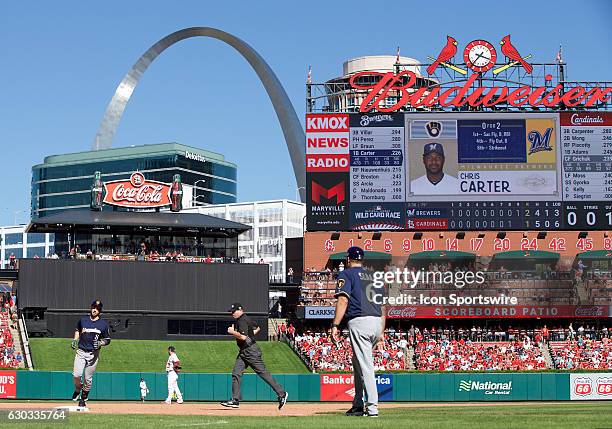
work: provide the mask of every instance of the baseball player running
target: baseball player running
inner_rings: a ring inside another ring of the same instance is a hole
[[[166,365],[166,370],[168,381],[168,396],[164,402],[167,404],[171,404],[172,398],[176,394],[177,402],[179,404],[183,403],[183,399],[182,395],[178,386],[178,374],[181,370],[180,361],[178,357],[175,352],[175,346],[168,346],[168,352],[169,356]]]
[[[353,246],[347,250],[348,268],[339,273],[337,289],[335,295],[337,299],[334,318],[331,332],[333,338],[337,343],[340,339],[339,326],[345,315],[348,320],[348,328],[353,356],[352,360],[354,376],[355,394],[351,409],[346,412],[346,416],[357,416],[378,417],[378,396],[373,363],[373,349],[383,338],[385,319],[382,315],[381,306],[375,303],[370,294],[370,284],[367,280],[368,275],[362,267],[364,252],[361,248]],[[364,410],[364,392],[366,399]]]
[[[107,345],[111,342],[109,331],[108,323],[99,317],[102,312],[103,306],[102,302],[98,299],[91,303],[90,314],[79,319],[75,331],[71,346],[73,350],[76,349],[76,353],[74,361],[73,372],[75,390],[72,396],[73,401],[79,400],[79,407],[86,407],[86,403],[92,385],[92,381],[98,361],[100,348]],[[81,381],[81,376],[83,379],[83,384]]]
[[[275,380],[267,370],[263,361],[261,350],[255,341],[255,335],[260,331],[260,327],[245,314],[242,305],[238,303],[234,303],[229,310],[236,323],[228,328],[228,333],[236,338],[239,351],[232,374],[232,400],[221,402],[221,405],[230,408],[239,408],[241,377],[248,366],[251,366],[256,373],[275,391],[278,396],[278,410],[282,409],[288,398],[288,393]]]
[[[144,402],[147,394],[149,393],[149,390],[144,379],[145,378],[141,378],[139,385],[140,389],[140,394],[141,398],[140,398],[142,402]]]

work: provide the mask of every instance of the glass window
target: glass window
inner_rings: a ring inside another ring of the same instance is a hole
[[[6,245],[10,245],[23,244],[23,233],[6,233],[5,236],[4,244]]]
[[[252,225],[254,221],[253,210],[251,209],[247,209],[230,207],[229,216],[231,220],[238,222]]]
[[[43,246],[41,247],[27,247],[26,252],[27,258],[33,258],[38,255],[39,258],[43,258],[46,256],[45,253],[45,247]]]
[[[43,233],[29,233],[28,235],[27,233],[27,238],[28,244],[41,243],[45,243],[45,234]]]
[[[16,259],[22,258],[23,256],[23,252],[22,248],[16,248],[12,249],[10,248],[5,248],[5,260],[8,261],[11,255],[14,254]]]

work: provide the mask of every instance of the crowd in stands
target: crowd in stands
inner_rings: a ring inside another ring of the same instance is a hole
[[[563,369],[567,370],[582,369],[592,370],[603,369],[612,369],[612,342],[609,337],[604,337],[600,340],[592,339],[582,336],[578,336],[577,339],[569,339],[566,341],[550,343],[550,349],[554,364],[557,369]]]
[[[442,371],[452,371],[519,370],[540,370],[546,368],[546,362],[541,350],[537,345],[533,345],[529,337],[525,337],[523,341],[503,342],[473,342],[469,340],[450,340],[446,339],[440,340],[431,339],[427,341],[417,342],[415,349],[415,357],[416,369],[427,371],[435,370]]]
[[[385,331],[384,340],[374,348],[374,362],[376,371],[386,371],[414,369],[424,371],[504,371],[540,370],[553,367],[546,362],[545,351],[549,346],[554,366],[559,369],[612,369],[612,331],[605,326],[601,328],[580,325],[576,330],[571,323],[566,327],[557,326],[550,328],[546,325],[537,328],[489,327],[474,326],[470,327],[436,326],[419,328],[412,326],[404,331],[391,327]],[[331,337],[330,331],[322,328],[315,328],[296,333],[293,325],[280,325],[281,337],[285,336],[296,351],[314,372],[352,371],[352,354],[347,330],[343,334],[336,344]]]
[[[330,334],[326,332],[308,332],[294,336],[293,347],[313,371],[327,372],[340,371],[352,371],[352,352],[348,336],[343,333],[339,342],[334,342]],[[407,340],[385,333],[383,342],[379,343],[374,350],[374,366],[376,371],[393,370],[407,370]]]
[[[13,336],[11,332],[11,328],[16,329],[17,316],[16,307],[16,297],[8,292],[0,294],[0,368],[14,368],[19,366],[23,361],[23,357],[20,352],[15,350]]]
[[[85,252],[82,251],[79,245],[72,247],[68,253],[58,254],[60,253],[54,253],[47,255],[47,259],[67,259],[106,260],[127,260],[150,261],[190,262],[215,263],[241,263],[240,258],[228,257],[214,257],[210,255],[202,256],[193,256],[190,254],[185,254],[180,250],[172,249],[165,251],[159,251],[155,249],[150,250],[145,242],[140,244],[140,249],[132,251],[132,248],[126,253],[112,253],[112,251],[101,253],[97,253],[89,249]],[[193,254],[197,253],[195,249]]]

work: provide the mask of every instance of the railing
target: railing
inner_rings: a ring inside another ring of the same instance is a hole
[[[29,338],[25,321],[23,314],[22,313],[19,319],[19,332],[21,343],[23,348],[23,352],[26,366],[30,371],[34,370],[33,360],[32,359],[29,344]]]

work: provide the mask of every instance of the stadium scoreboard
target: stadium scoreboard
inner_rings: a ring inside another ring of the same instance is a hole
[[[576,112],[553,113],[390,113],[306,114],[307,225],[309,230],[442,230],[609,229],[612,225],[612,112]]]

